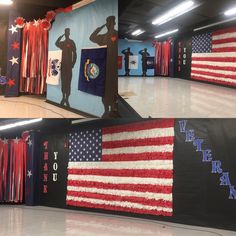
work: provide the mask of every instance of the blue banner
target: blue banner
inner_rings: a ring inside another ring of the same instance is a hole
[[[107,54],[107,48],[97,48],[95,49],[83,49],[81,55],[80,77],[79,78],[79,90],[83,92],[97,96],[103,97],[105,93],[106,68]]]

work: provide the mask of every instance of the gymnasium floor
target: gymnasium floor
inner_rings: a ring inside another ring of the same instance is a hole
[[[0,117],[3,118],[39,118],[37,117],[46,118],[84,118],[84,117],[69,111],[63,109],[45,102],[45,98],[41,97],[33,96],[23,96],[12,98],[6,98],[2,96],[0,96]]]
[[[144,118],[151,116],[153,118],[167,118],[171,117],[180,118],[186,117],[187,118],[236,118],[236,89],[229,88],[208,84],[198,82],[172,78],[165,78],[157,77],[153,78],[129,77],[119,77],[119,93],[136,112]]]
[[[189,226],[184,225],[160,222],[137,219],[126,217],[122,217],[110,215],[82,212],[64,210],[42,207],[28,207],[0,206],[0,235],[3,236],[191,236],[235,236],[236,232]]]

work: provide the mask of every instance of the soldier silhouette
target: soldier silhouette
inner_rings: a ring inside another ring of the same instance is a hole
[[[69,97],[71,93],[71,83],[73,74],[72,71],[77,60],[77,57],[76,46],[73,40],[70,39],[70,30],[71,29],[67,28],[65,30],[65,34],[64,34],[58,38],[56,42],[56,46],[62,50],[61,74],[62,88],[62,98],[61,105],[64,106],[70,107],[69,101]],[[66,40],[62,41],[62,39],[64,36]]]
[[[147,74],[147,57],[151,56],[150,55],[147,50],[147,48],[142,49],[144,50],[139,51],[139,53],[142,57],[142,67],[143,73],[142,77],[143,76],[145,77]]]
[[[102,26],[97,28],[90,36],[90,40],[100,46],[107,46],[107,63],[105,89],[105,94],[102,100],[105,108],[105,111],[102,117],[105,118],[114,118],[119,117],[118,108],[118,60],[117,62],[118,54],[118,31],[115,30],[116,20],[115,16],[109,16],[106,20],[106,24],[102,25]],[[107,33],[103,34],[100,34],[105,27],[107,28]]]
[[[130,76],[129,61],[129,57],[133,55],[133,53],[132,53],[130,48],[128,48],[124,50],[123,49],[122,54],[126,55],[125,56],[124,58],[125,64],[125,72],[126,72],[125,76]]]

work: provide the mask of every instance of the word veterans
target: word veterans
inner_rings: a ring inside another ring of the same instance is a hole
[[[204,143],[204,140],[195,136],[195,130],[191,129],[186,129],[187,124],[187,120],[181,120],[183,121],[179,121],[180,133],[185,133],[186,137],[185,142],[189,143],[192,142],[194,147],[195,147],[197,152],[201,152],[202,154],[202,162],[205,163],[210,163],[211,161],[212,167],[212,174],[216,174],[220,175],[220,186],[228,186],[229,188],[229,193],[230,191],[229,198],[231,200],[236,200],[236,190],[234,185],[233,187],[230,180],[230,176],[228,172],[223,171],[221,161],[217,160],[214,160],[213,154],[211,149],[202,150],[204,149],[202,147]]]

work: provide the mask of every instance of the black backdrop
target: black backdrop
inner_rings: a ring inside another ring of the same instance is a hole
[[[192,49],[192,38],[191,36],[187,36],[185,37],[176,39],[175,42],[175,77],[185,79],[191,80],[191,69]]]
[[[46,140],[49,141],[49,171],[48,194],[43,194],[41,189],[41,205],[79,210],[91,211],[144,218],[203,226],[220,228],[232,230],[236,230],[236,226],[235,222],[236,216],[236,200],[229,200],[229,188],[224,186],[220,186],[219,175],[211,174],[211,163],[203,163],[201,153],[197,152],[192,143],[185,143],[185,134],[180,132],[179,124],[177,119],[175,125],[175,130],[174,169],[174,187],[173,191],[174,213],[174,217],[159,217],[118,212],[107,211],[94,209],[75,208],[66,206],[66,184],[67,174],[68,156],[67,137],[68,131],[43,137],[42,142]],[[212,149],[212,153],[215,160],[220,160],[222,163],[222,168],[230,174],[231,185],[236,185],[236,157],[235,159],[236,148],[235,144],[236,138],[236,120],[201,119],[203,120],[188,120],[187,129],[194,129],[197,137],[204,139],[203,149]],[[121,120],[116,122],[110,121],[109,125],[104,121],[81,125],[79,129],[84,129],[107,126],[119,123],[128,123]],[[55,184],[52,179],[54,158],[53,151],[59,152],[58,159],[58,180]],[[76,127],[71,129],[77,129]],[[42,150],[43,154],[43,145]]]

